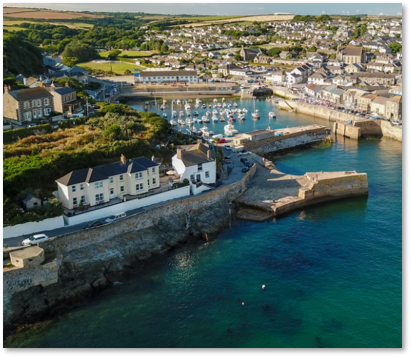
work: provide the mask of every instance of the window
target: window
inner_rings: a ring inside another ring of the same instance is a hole
[[[202,164],[198,164],[198,171],[202,171]]]
[[[147,180],[147,183],[149,187],[150,185],[150,180]]]
[[[153,178],[152,181],[153,185],[156,185],[156,178]]]
[[[76,192],[76,187],[74,184],[72,187],[72,192]]]
[[[147,169],[147,175],[149,175],[149,169]]]
[[[190,180],[194,180],[194,174],[191,174],[190,176]]]
[[[27,120],[31,120],[31,112],[25,112],[24,115],[24,119]]]
[[[46,98],[44,100],[44,105],[49,105],[49,100],[50,99]]]
[[[206,171],[205,173],[205,177],[208,178],[210,177],[209,171]]]
[[[77,198],[75,198],[77,197],[73,198],[73,206],[76,206],[77,204]]]
[[[155,173],[156,172],[156,168],[154,166],[152,169],[152,173]]]
[[[84,190],[84,184],[80,184],[80,190]]]
[[[121,186],[120,188],[120,192],[124,192],[125,188],[124,190],[124,186]]]
[[[143,173],[141,172],[139,172],[135,174],[135,179],[138,180],[143,178]]]
[[[23,103],[23,108],[26,109],[30,108],[30,102],[27,101]]]
[[[143,190],[143,183],[139,183],[141,184],[137,184],[136,187],[136,191],[140,191]]]
[[[38,117],[42,117],[43,116],[42,111],[42,109],[38,109]]]
[[[104,196],[102,192],[101,194],[97,194],[95,195],[96,203],[97,204],[101,202],[104,202]]]
[[[85,204],[86,202],[85,196],[83,196],[85,195],[81,196],[80,203],[81,204]]]
[[[119,175],[120,181],[124,181],[124,175],[120,175],[120,177]]]
[[[95,182],[94,185],[95,189],[103,188],[103,181],[98,181],[100,182]]]
[[[109,183],[113,183],[113,177],[110,177],[109,179]]]
[[[44,115],[46,116],[50,115],[51,111],[51,108],[45,108],[44,111]]]

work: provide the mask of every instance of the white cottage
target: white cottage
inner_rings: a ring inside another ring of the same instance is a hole
[[[190,186],[193,194],[197,194],[203,191],[211,189],[216,184],[216,167],[215,152],[208,146],[201,143],[193,145],[178,146],[177,150],[177,154],[172,157],[172,165],[177,174],[180,176],[180,182],[187,178],[190,182]]]

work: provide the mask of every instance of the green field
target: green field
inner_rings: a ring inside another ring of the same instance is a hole
[[[241,15],[239,16],[227,15],[225,16],[209,16],[189,17],[176,17],[175,19],[179,20],[196,21],[210,21],[223,20],[235,18],[241,18],[249,16],[250,15]]]
[[[157,52],[151,51],[124,51],[118,56],[120,57],[124,57],[122,56],[126,55],[129,57],[147,57],[152,55],[156,53]],[[104,58],[108,58],[107,57],[110,52],[108,51],[104,51],[106,52],[99,52],[100,56]]]
[[[136,69],[142,70],[144,68],[137,65],[125,62],[119,63],[98,63],[90,61],[90,62],[81,63],[77,64],[78,66],[83,67],[87,67],[92,69],[105,71],[109,71],[112,69],[113,73],[122,74],[124,74],[125,70],[129,70],[133,72]]]
[[[18,31],[26,29],[22,27],[17,26],[22,23],[41,24],[42,24],[42,22],[38,22],[26,20],[3,20],[3,28],[8,30],[11,31]],[[84,23],[78,22],[80,23],[71,23],[53,22],[49,22],[50,24],[57,25],[66,26],[70,28],[79,29],[88,29],[94,26],[93,25],[93,24]]]
[[[26,28],[15,26],[3,26],[3,29],[8,31],[11,32],[26,30],[27,30]]]

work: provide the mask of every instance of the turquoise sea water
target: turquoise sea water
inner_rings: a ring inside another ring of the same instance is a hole
[[[121,285],[116,285],[104,291],[88,304],[37,328],[13,335],[4,342],[5,347],[287,347],[402,347],[402,154],[401,143],[388,139],[368,139],[357,141],[339,138],[331,147],[310,149],[274,158],[277,168],[285,173],[302,174],[308,171],[320,171],[355,170],[368,173],[369,197],[352,198],[314,206],[293,213],[274,222],[258,223],[243,222],[225,231],[214,242],[189,245],[170,253],[152,263],[143,273],[124,279]],[[312,118],[280,111],[279,124],[292,126],[313,123]],[[263,125],[263,119],[256,124]]]

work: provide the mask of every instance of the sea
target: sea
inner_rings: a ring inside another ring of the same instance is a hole
[[[275,220],[259,223],[240,221],[224,231],[214,241],[192,243],[156,258],[137,274],[125,277],[84,305],[51,320],[39,323],[28,329],[9,336],[4,342],[4,347],[25,348],[39,347],[118,348],[390,348],[402,348],[402,143],[388,138],[366,138],[359,141],[338,137],[333,145],[322,145],[273,157],[276,167],[284,173],[295,174],[316,171],[354,170],[368,174],[369,196],[345,199],[307,207]],[[258,129],[291,127],[315,123],[329,125],[327,121],[277,109],[274,102],[265,100],[240,100],[231,98],[226,100],[250,111],[245,121],[233,123],[240,133]],[[208,123],[209,129],[222,134],[225,123]],[[254,122],[249,114],[257,108],[262,118]],[[141,110],[145,103],[135,102],[132,106]],[[277,113],[276,119],[267,118],[270,111]],[[169,104],[166,113],[171,114]],[[200,110],[200,118],[205,110]]]

